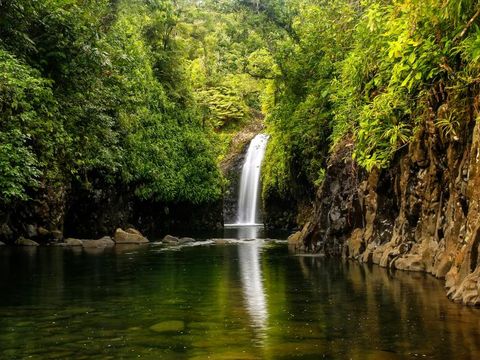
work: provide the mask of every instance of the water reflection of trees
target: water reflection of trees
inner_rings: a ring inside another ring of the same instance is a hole
[[[320,258],[297,257],[297,266],[304,279],[308,280],[309,286],[305,291],[315,304],[309,307],[312,318],[323,323],[325,333],[318,336],[329,341],[326,350],[334,354],[356,358],[368,358],[382,354],[387,358],[394,356],[427,356],[441,359],[462,358],[479,358],[480,354],[479,330],[480,326],[480,310],[469,308],[450,302],[446,297],[440,282],[432,277],[424,274],[398,271],[392,273],[380,267]]]
[[[440,359],[480,358],[480,311],[452,303],[445,298],[441,282],[419,273],[389,272],[381,268],[329,259],[287,256],[285,246],[265,248],[254,243],[162,252],[139,248],[112,249],[102,255],[96,255],[62,249],[36,249],[26,254],[12,247],[0,252],[0,289],[2,293],[0,313],[0,343],[16,352],[17,358],[27,357],[34,348],[41,357],[40,351],[52,351],[53,342],[56,350],[74,354],[79,348],[93,354],[120,354],[127,348],[135,347],[145,352],[153,348],[154,353],[171,354],[175,359],[215,357],[276,359],[282,357],[321,358],[322,354],[329,358],[380,359],[412,357],[417,354]],[[170,320],[185,321],[184,334],[157,334],[148,329],[152,324]],[[120,338],[125,340],[115,348],[106,348],[106,344]],[[84,343],[88,340],[88,349],[84,350]]]

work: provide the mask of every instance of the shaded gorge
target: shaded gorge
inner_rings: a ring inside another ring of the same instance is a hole
[[[65,359],[126,359],[139,357],[150,359],[255,359],[316,359],[320,358],[395,359],[418,357],[441,359],[462,358],[477,358],[480,354],[480,311],[450,302],[444,295],[441,281],[420,273],[389,272],[382,268],[316,257],[291,256],[283,242],[256,240],[234,242],[221,245],[211,242],[175,249],[152,245],[144,247],[118,246],[107,252],[93,253],[72,249],[42,247],[37,249],[1,248],[0,254],[0,358]]]

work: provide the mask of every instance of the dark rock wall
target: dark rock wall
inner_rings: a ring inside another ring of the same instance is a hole
[[[98,238],[105,235],[112,235],[116,228],[134,227],[153,239],[165,235],[168,231],[184,235],[191,233],[213,231],[223,227],[223,204],[221,200],[209,203],[200,204],[182,203],[166,203],[151,201],[139,201],[130,189],[113,184],[104,184],[99,177],[97,180],[91,180],[90,187],[86,188],[78,184],[73,184],[70,188],[60,187],[47,187],[32,195],[33,200],[21,203],[11,204],[0,209],[0,241],[7,243],[12,243],[21,236],[41,242],[47,242],[61,239],[63,237],[92,238]]]
[[[152,238],[157,238],[171,232],[186,235],[192,232],[216,230],[223,227],[222,216],[222,201],[217,201],[210,203],[194,204],[182,202],[168,203],[138,200],[129,189],[112,185],[95,191],[78,189],[71,197],[71,204],[65,216],[65,235],[86,238],[95,238],[107,234],[112,234],[117,227],[127,228],[132,226]]]
[[[19,237],[34,238],[41,241],[48,241],[62,237],[64,217],[69,189],[63,182],[59,181],[52,184],[42,183],[36,192],[29,194],[31,200],[0,205],[0,241],[7,243],[12,243]]]
[[[447,138],[429,120],[424,124],[409,147],[401,150],[389,169],[367,173],[358,169],[346,149],[352,144],[344,144],[342,153],[335,153],[330,160],[325,181],[318,193],[314,214],[303,230],[290,238],[291,245],[298,251],[323,252],[395,269],[427,272],[444,279],[449,297],[456,301],[471,305],[480,305],[480,124],[472,117],[456,138]]]
[[[232,160],[227,169],[225,169],[225,176],[227,180],[227,184],[224,193],[224,208],[223,212],[224,218],[224,222],[228,224],[236,222],[236,218],[238,205],[238,201],[240,181],[243,164],[245,159],[248,148],[249,142],[248,142],[243,145],[241,153],[237,155],[237,157]]]
[[[297,216],[300,211],[297,199],[290,198],[290,199],[281,198],[276,194],[269,194],[264,198],[263,209],[265,226],[269,229],[274,230],[287,230],[296,228],[297,220]]]

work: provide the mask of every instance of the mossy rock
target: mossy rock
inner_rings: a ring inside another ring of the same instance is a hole
[[[151,326],[150,329],[155,332],[161,333],[166,332],[180,332],[184,331],[185,327],[185,323],[183,321],[175,320],[170,320],[172,321],[167,321],[161,322]]]

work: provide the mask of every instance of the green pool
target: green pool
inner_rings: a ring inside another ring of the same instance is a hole
[[[396,359],[411,358],[456,359],[480,358],[480,311],[455,304],[447,300],[440,281],[422,274],[400,272],[390,273],[384,269],[317,257],[301,257],[290,254],[284,242],[256,240],[223,244],[202,243],[182,248],[166,248],[158,245],[118,247],[105,251],[86,252],[80,249],[41,247],[36,249],[0,248],[0,359],[313,359]]]

